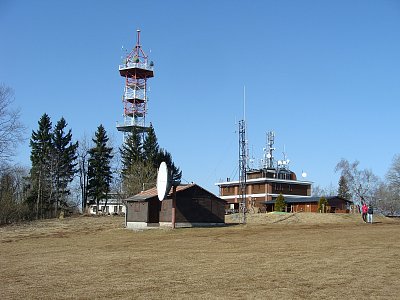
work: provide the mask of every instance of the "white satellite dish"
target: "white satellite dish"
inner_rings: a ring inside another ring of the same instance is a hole
[[[307,173],[306,172],[302,172],[301,176],[304,178],[308,177],[307,176]]]
[[[272,157],[270,153],[269,153],[265,156],[269,159]]]
[[[157,181],[157,187],[158,199],[161,201],[165,199],[165,198],[168,194],[171,187],[171,177],[166,163],[162,162],[158,170]]]

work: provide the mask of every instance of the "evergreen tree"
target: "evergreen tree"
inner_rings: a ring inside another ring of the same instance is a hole
[[[142,151],[143,151],[141,136],[136,127],[133,127],[132,131],[129,134],[127,138],[124,143],[120,149],[122,164],[122,174],[124,177],[128,175],[130,167],[136,162],[143,160],[143,155]]]
[[[159,147],[156,135],[153,127],[151,123],[150,126],[146,136],[145,137],[143,143],[143,156],[146,161],[154,165],[155,168],[158,168],[157,161],[158,163],[157,158],[160,150]]]
[[[172,174],[172,179],[179,182],[183,173],[174,164],[170,153],[159,147],[156,135],[153,126],[150,125],[149,129],[142,142],[142,135],[134,128],[126,140],[123,146],[120,150],[122,162],[123,188],[124,192],[129,196],[138,193],[144,189],[156,186],[157,170],[161,162],[165,161]]]
[[[280,212],[281,212],[285,209],[286,205],[286,203],[283,195],[281,194],[283,193],[280,193],[276,200],[275,205],[275,211]]]
[[[52,144],[52,137],[51,130],[52,124],[49,116],[45,112],[38,122],[39,127],[37,131],[32,131],[32,135],[30,140],[31,154],[30,158],[32,163],[31,173],[32,189],[32,193],[28,199],[36,215],[36,219],[44,217],[44,213],[49,210],[50,192],[51,181],[50,172]]]
[[[326,198],[325,197],[321,197],[319,200],[318,205],[318,211],[324,213],[327,211],[327,208],[329,204]]]
[[[177,181],[180,182],[181,180],[182,175],[182,171],[177,167],[175,165],[172,159],[172,158],[171,154],[167,151],[163,149],[161,149],[158,154],[158,157],[156,163],[157,167],[164,161],[167,165],[169,170],[171,171],[172,179],[173,181]]]
[[[345,176],[341,175],[339,179],[338,186],[338,196],[343,198],[349,200],[353,197],[351,197],[350,189],[349,187],[346,179]]]
[[[72,181],[74,176],[77,172],[76,164],[78,143],[72,143],[72,137],[71,128],[67,133],[63,132],[67,125],[65,119],[61,118],[57,123],[54,130],[52,138],[52,144],[53,148],[52,155],[54,169],[52,178],[54,182],[54,194],[55,192],[54,207],[55,213],[57,213],[59,206],[59,204],[64,205],[66,204],[65,197],[69,193],[68,184]]]
[[[88,194],[96,203],[98,212],[100,200],[105,199],[107,200],[111,182],[112,178],[111,165],[110,165],[112,157],[112,147],[108,147],[107,143],[109,139],[103,126],[101,124],[97,130],[95,134],[95,138],[93,139],[94,147],[89,150],[88,171]]]

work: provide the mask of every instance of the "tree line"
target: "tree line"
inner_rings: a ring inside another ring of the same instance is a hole
[[[41,219],[58,217],[61,212],[79,211],[86,212],[87,205],[96,204],[99,209],[99,204],[103,199],[107,202],[110,192],[117,193],[122,199],[135,194],[141,191],[155,186],[157,169],[161,161],[165,161],[172,171],[175,180],[180,180],[182,173],[175,165],[169,152],[159,146],[153,126],[149,128],[148,132],[138,132],[135,128],[128,134],[121,148],[115,150],[103,125],[99,125],[94,135],[90,141],[84,138],[79,142],[73,139],[72,130],[67,128],[69,124],[63,117],[53,125],[50,116],[44,113],[38,121],[38,128],[32,131],[29,143],[31,150],[30,157],[31,165],[29,169],[11,163],[17,147],[23,140],[25,128],[20,121],[19,111],[12,109],[13,91],[5,86],[0,86],[0,225],[23,220]]]
[[[394,156],[391,164],[383,179],[379,178],[369,169],[362,169],[358,160],[351,162],[343,158],[335,165],[335,172],[340,173],[337,189],[333,187],[323,188],[316,186],[313,190],[313,195],[322,196],[326,196],[337,195],[345,199],[353,201],[354,204],[361,207],[361,202],[365,202],[373,206],[377,211],[389,216],[400,215],[400,153]]]

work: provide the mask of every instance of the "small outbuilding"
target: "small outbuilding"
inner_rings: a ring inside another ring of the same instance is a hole
[[[175,227],[215,226],[224,224],[225,208],[226,202],[203,188],[195,184],[177,185],[175,195],[176,199],[175,220]],[[164,201],[159,201],[156,187],[142,192],[125,200],[126,210],[125,228],[147,228],[163,226],[168,227],[172,227],[172,217],[173,187]]]

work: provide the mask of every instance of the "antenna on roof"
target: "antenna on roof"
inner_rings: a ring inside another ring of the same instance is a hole
[[[243,120],[246,121],[246,91],[245,86],[244,84],[243,91]]]

